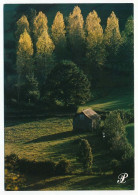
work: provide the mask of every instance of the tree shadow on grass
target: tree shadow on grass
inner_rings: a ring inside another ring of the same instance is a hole
[[[44,136],[42,136],[38,138],[25,143],[26,144],[34,143],[38,143],[48,141],[54,141],[67,138],[70,137],[77,134],[75,133],[77,132],[71,131],[65,131],[67,132],[63,132],[55,134]]]
[[[74,175],[70,177],[63,176],[65,177],[60,178],[56,177],[50,181],[42,180],[40,179],[39,183],[34,183],[30,185],[29,185],[23,189],[21,190],[23,190],[27,191],[25,190],[31,191],[44,189],[49,188],[54,188],[51,190],[55,190],[55,187],[58,187],[58,185],[61,185],[68,181],[74,177],[76,176]]]
[[[120,188],[121,186],[122,190],[128,189],[132,190],[134,187],[133,182],[129,181],[124,184],[120,186],[117,183],[117,178],[112,175],[100,175],[102,176],[94,177],[86,178],[85,180],[85,178],[70,185],[72,186],[69,186],[73,189],[86,190],[104,190],[105,188],[111,190],[116,190]]]

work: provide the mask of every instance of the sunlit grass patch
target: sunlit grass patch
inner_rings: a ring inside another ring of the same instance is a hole
[[[112,93],[111,93],[105,97],[103,98],[99,98],[101,99],[91,101],[86,104],[79,107],[77,111],[78,112],[80,112],[85,109],[90,107],[95,110],[98,111],[108,111],[118,109],[126,109],[124,110],[132,109],[134,105],[134,101],[133,92],[128,91],[124,90],[126,91],[119,91],[119,92],[115,90],[116,91],[112,91]]]

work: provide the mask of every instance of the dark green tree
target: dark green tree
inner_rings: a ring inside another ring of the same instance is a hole
[[[90,84],[86,76],[77,66],[77,65],[70,61],[63,61],[57,65],[51,72],[48,77],[46,81],[46,88],[47,92],[45,95],[45,97],[49,97],[49,99],[54,101],[55,102],[57,100],[62,102],[66,106],[73,105],[77,106],[89,100],[90,96]]]
[[[122,33],[122,44],[119,50],[118,54],[117,63],[119,64],[120,70],[124,72],[129,73],[129,75],[132,75],[133,74],[134,66],[134,23],[132,15],[131,17],[129,17],[125,25],[124,31]]]
[[[39,100],[40,93],[39,95],[38,83],[37,79],[33,76],[35,75],[33,74],[29,75],[26,75],[26,76],[24,84],[23,88],[24,86],[24,91],[23,95],[25,100],[27,100],[25,101],[29,103],[33,103],[37,102],[38,98]]]

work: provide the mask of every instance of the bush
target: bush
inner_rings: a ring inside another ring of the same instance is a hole
[[[127,173],[129,177],[130,179],[130,177],[134,177],[134,158],[132,155],[130,158],[119,161],[115,159],[111,161],[111,167],[113,171],[113,173],[116,177],[117,176],[121,173]]]
[[[57,163],[56,168],[56,174],[58,175],[62,175],[70,173],[71,164],[69,160],[65,159],[62,159]]]
[[[134,110],[128,110],[130,111],[126,111],[126,113],[125,117],[127,118],[128,122],[129,123],[133,123],[134,121]]]
[[[70,173],[71,164],[69,160],[65,159],[61,159],[57,164],[51,160],[41,161],[32,161],[25,159],[19,159],[17,155],[13,154],[11,154],[5,158],[6,168],[11,170],[14,171],[18,171],[23,174],[39,175],[46,177],[53,176],[57,174],[58,175],[62,175]]]
[[[104,131],[106,140],[109,144],[111,147],[113,144],[112,145],[113,139],[116,139],[117,142],[119,138],[120,139],[121,137],[126,135],[125,127],[119,113],[115,112],[117,111],[113,111],[111,112],[110,112],[108,116],[106,118],[104,124]]]
[[[20,171],[23,173],[37,175],[41,175],[46,177],[49,176],[53,176],[55,173],[55,166],[56,166],[54,162],[49,160],[45,161],[40,161],[38,162],[34,161],[30,161],[26,159],[21,159],[19,162]]]
[[[129,176],[130,177],[134,177],[134,156],[132,155],[133,156],[129,156],[129,158],[124,159],[122,162],[122,168],[123,172],[127,172]]]
[[[84,170],[87,172],[91,172],[92,170],[92,164],[93,158],[92,151],[91,147],[89,143],[86,139],[80,139],[79,148],[78,159],[83,165]]]
[[[120,114],[120,116],[122,120],[124,125],[128,124],[129,123],[133,123],[134,121],[134,110],[128,110],[128,111],[121,109],[117,109],[119,110],[115,110],[114,113],[116,113]]]
[[[35,162],[37,161],[32,161],[25,159],[19,159],[17,155],[13,154],[10,155],[5,158],[5,163],[7,168],[11,170],[18,171],[24,174],[41,175],[46,176],[46,177],[48,176],[52,176],[56,173],[55,172],[56,163],[50,160],[45,161],[41,161]]]
[[[5,167],[6,167],[11,170],[14,169],[14,170],[18,169],[19,158],[18,157],[16,154],[11,154],[5,157]]]
[[[110,146],[110,149],[113,155],[118,161],[113,161],[112,164],[113,172],[118,174],[118,172],[122,173],[125,172],[129,174],[131,176],[133,176],[134,172],[134,152],[132,147],[130,143],[129,145],[127,138],[126,137],[125,128],[122,120],[119,113],[116,111],[112,111],[107,117],[105,121],[104,132],[105,130],[106,135],[106,139],[108,142]],[[122,115],[123,117],[123,114]]]
[[[115,159],[114,158],[111,162],[111,168],[113,171],[113,175],[117,176],[118,175],[122,172],[121,169],[121,162]]]

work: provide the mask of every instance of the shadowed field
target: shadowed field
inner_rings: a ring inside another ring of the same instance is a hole
[[[13,153],[17,154],[21,158],[25,158],[29,160],[43,161],[50,159],[56,162],[60,160],[63,157],[71,161],[71,167],[72,173],[69,175],[61,176],[57,176],[45,179],[37,176],[32,176],[28,175],[27,180],[22,190],[124,190],[133,189],[133,179],[128,179],[126,183],[118,185],[116,182],[117,178],[112,176],[112,171],[110,168],[111,157],[109,153],[103,144],[102,140],[94,133],[77,133],[72,131],[72,118],[68,116],[69,117],[58,117],[48,118],[41,120],[37,120],[29,122],[25,121],[12,121],[12,126],[8,122],[5,128],[5,155]],[[93,164],[93,171],[92,175],[88,175],[83,173],[82,165],[76,160],[77,154],[77,148],[78,144],[77,140],[80,138],[86,138],[92,146],[92,150],[94,159]],[[92,103],[92,108],[101,108],[101,110],[108,110],[110,108],[114,109],[117,108],[121,108],[120,105],[124,108],[128,109],[133,102],[129,95],[123,93],[123,95],[115,101],[116,95],[112,97],[110,102],[109,97],[98,100]],[[133,140],[134,133],[133,128],[134,130],[133,124],[126,125],[127,135],[128,139],[133,146],[134,144],[134,138]],[[120,104],[116,104],[119,100]],[[84,108],[88,106],[87,105],[82,107]]]

